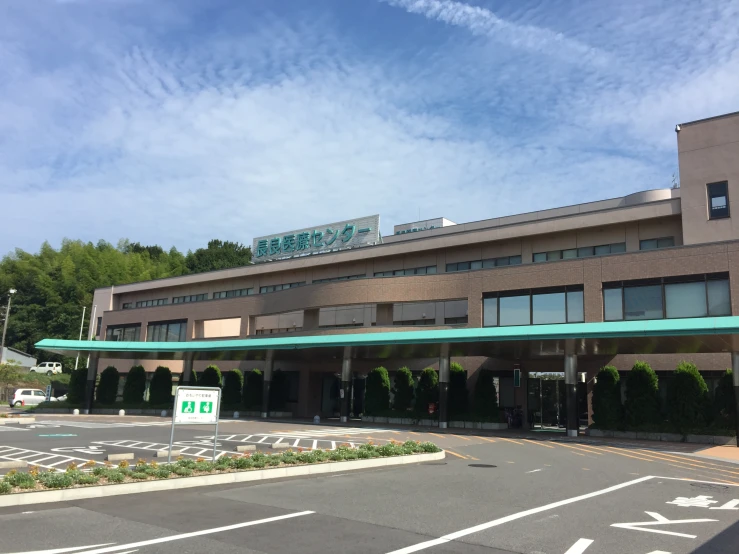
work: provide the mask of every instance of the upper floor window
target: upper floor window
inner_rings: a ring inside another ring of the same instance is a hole
[[[273,285],[260,287],[260,293],[266,293],[279,291],[306,285],[305,281],[302,282],[288,283],[277,285]]]
[[[316,279],[312,280],[312,284],[343,281],[350,280],[362,279],[366,277],[366,274],[362,274],[358,275],[354,275],[337,277],[330,278]]]
[[[596,246],[584,247],[535,253],[533,255],[533,261],[537,262],[554,261],[566,259],[571,259],[619,253],[626,251],[626,245],[623,241],[622,243],[615,243]]]
[[[219,299],[235,297],[246,296],[254,294],[254,288],[245,288],[243,289],[238,289],[226,291],[215,292],[213,296],[214,299]]]
[[[190,295],[175,297],[173,297],[172,302],[173,304],[184,303],[197,302],[204,301],[208,299],[208,293],[204,294]]]
[[[574,285],[552,289],[544,289],[494,293],[486,294],[483,300],[483,326],[509,326],[584,322],[583,285]]]
[[[664,238],[640,240],[640,250],[646,250],[662,248],[673,247],[674,245],[674,237],[664,237]]]
[[[105,341],[115,341],[136,342],[140,340],[140,334],[141,324],[130,324],[128,325],[124,325],[108,326],[106,330],[106,334]]]
[[[186,339],[187,320],[174,321],[150,323],[147,328],[146,342],[184,342]]]
[[[102,327],[102,317],[98,317],[97,319],[96,330],[95,336],[97,337],[100,336]]]
[[[519,255],[515,255],[482,260],[452,263],[446,264],[446,272],[453,272],[486,269],[511,265],[518,265],[522,263],[522,257]]]
[[[726,181],[721,182],[711,183],[707,184],[708,209],[709,219],[717,219],[730,217],[728,194],[728,182]]]
[[[122,309],[131,309],[135,306],[134,305],[132,302],[122,303]]]
[[[168,304],[168,299],[164,298],[164,299],[147,300],[141,301],[136,301],[136,308],[148,307],[159,306]]]
[[[437,266],[426,266],[422,267],[392,270],[380,272],[375,272],[373,277],[388,277],[395,276],[418,275],[428,275],[437,273]]]

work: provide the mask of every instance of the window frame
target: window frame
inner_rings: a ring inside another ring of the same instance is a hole
[[[722,181],[707,183],[706,186],[707,210],[708,220],[713,220],[726,219],[731,217],[730,210],[730,205],[728,185],[728,181]],[[715,214],[712,205],[712,199],[721,197],[722,196],[725,198],[726,204],[724,208],[719,208]],[[716,193],[715,191],[720,188],[723,192],[723,194]]]
[[[563,286],[491,292],[483,294],[482,304],[483,327],[512,327],[550,325],[555,325],[575,323],[580,323],[584,322],[585,301],[584,296],[584,285],[580,284]],[[533,312],[534,300],[535,295],[559,293],[564,294],[565,319],[564,323],[534,323],[534,316]],[[528,295],[529,301],[529,323],[522,323],[514,325],[501,325],[501,299],[508,297],[520,297]],[[576,321],[570,321],[570,308],[568,300],[568,295],[575,292],[580,292],[583,296],[582,303],[583,309],[582,320]],[[485,301],[495,299],[495,311],[496,323],[493,325],[486,325],[485,316]]]

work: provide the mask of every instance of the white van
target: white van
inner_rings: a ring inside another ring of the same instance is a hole
[[[43,362],[36,366],[30,368],[29,372],[43,373],[49,376],[53,374],[62,374],[62,364],[58,362]]]

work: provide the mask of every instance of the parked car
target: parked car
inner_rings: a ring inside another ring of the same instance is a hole
[[[49,376],[53,374],[62,374],[62,364],[58,362],[42,362],[42,363],[29,369],[30,372],[43,373]]]
[[[17,389],[15,392],[9,403],[11,407],[19,407],[24,406],[37,405],[45,401],[46,401],[46,393],[39,389]],[[56,401],[57,399],[51,396],[51,401]]]

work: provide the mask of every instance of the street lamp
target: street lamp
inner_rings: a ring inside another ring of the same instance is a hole
[[[8,292],[8,300],[6,308],[6,312],[3,326],[2,339],[0,343],[0,363],[2,363],[4,358],[4,349],[8,323],[10,311],[11,301],[12,295],[16,293],[16,289],[11,288]]]

